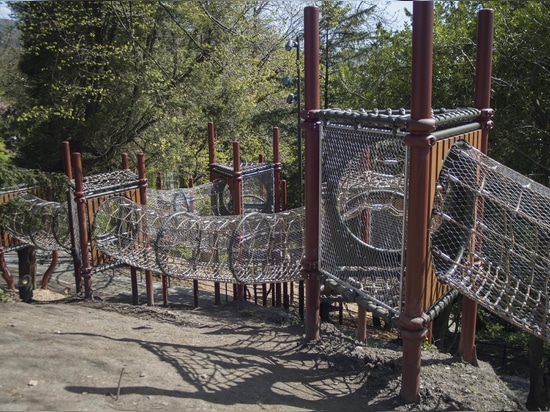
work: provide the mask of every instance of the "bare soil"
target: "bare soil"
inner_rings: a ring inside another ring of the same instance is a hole
[[[12,302],[0,304],[0,409],[7,411],[36,410],[202,410],[237,411],[282,410],[287,411],[376,410],[474,410],[478,411],[523,410],[523,400],[503,382],[488,363],[480,362],[480,367],[473,367],[452,356],[429,349],[423,351],[420,387],[421,403],[405,405],[400,397],[402,362],[401,348],[394,342],[377,338],[375,329],[371,328],[367,345],[360,344],[332,323],[323,323],[320,341],[304,342],[304,327],[294,308],[261,307],[250,302],[233,302],[229,300],[217,307],[207,292],[202,292],[199,308],[193,308],[192,290],[181,286],[171,286],[169,307],[131,304],[127,279],[114,272],[94,275],[97,300],[83,300],[70,294],[57,301]],[[50,289],[62,292],[72,280],[62,269],[52,277]]]

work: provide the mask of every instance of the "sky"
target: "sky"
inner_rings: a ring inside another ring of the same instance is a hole
[[[402,26],[402,22],[406,20],[404,9],[406,8],[412,12],[412,5],[413,1],[401,1],[396,0],[388,2],[387,9],[388,13],[395,14],[397,19],[396,24],[396,28],[400,28]]]
[[[9,15],[9,10],[5,3],[5,1],[0,1],[0,18],[4,18],[5,19],[9,18],[8,13]]]
[[[389,13],[395,14],[398,20],[397,25],[401,27],[401,22],[405,20],[404,8],[409,8],[407,9],[412,10],[412,1],[402,1],[394,0],[388,2],[387,9]],[[0,1],[0,18],[9,18],[9,10],[6,5],[6,1]],[[385,3],[385,0],[379,0],[380,3]]]

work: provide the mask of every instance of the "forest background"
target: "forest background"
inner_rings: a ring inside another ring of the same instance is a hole
[[[259,153],[271,161],[272,127],[280,128],[282,176],[288,183],[288,208],[301,205],[300,188],[298,142],[298,88],[303,86],[303,7],[314,4],[320,8],[321,108],[365,109],[410,108],[411,38],[410,12],[401,20],[389,11],[387,1],[208,0],[198,1],[54,1],[2,2],[10,10],[9,18],[0,20],[0,188],[35,180],[38,172],[63,172],[61,142],[70,141],[71,150],[81,152],[85,176],[120,169],[121,153],[128,153],[130,162],[135,162],[137,152],[144,152],[149,178],[159,172],[175,172],[177,182],[201,184],[208,180],[207,123],[215,123],[218,162],[231,161],[233,141],[239,141],[244,161],[257,161]],[[433,108],[473,107],[477,21],[477,13],[482,7],[495,10],[492,97],[495,125],[489,140],[489,156],[542,184],[550,184],[550,5],[550,1],[435,1],[433,84]],[[510,326],[493,321],[493,330],[511,339]],[[535,348],[540,355],[542,343]]]

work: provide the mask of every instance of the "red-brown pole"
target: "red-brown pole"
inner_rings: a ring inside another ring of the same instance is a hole
[[[215,130],[213,122],[208,122],[208,136],[209,158],[209,176],[211,183],[215,178],[214,171],[213,169],[215,165],[216,160],[215,153]],[[214,286],[214,295],[215,305],[221,305],[221,298],[220,283],[215,281]]]
[[[280,159],[280,132],[278,127],[273,127],[273,156],[274,178],[274,212],[277,213],[282,210],[281,205],[281,173],[282,167]]]
[[[130,270],[130,275],[132,294],[132,305],[139,305],[139,292],[138,287],[137,268],[131,265]],[[127,153],[121,153],[121,162],[122,170],[129,170],[129,158]]]
[[[84,284],[85,298],[89,299],[93,298],[92,281],[92,268],[90,262],[90,256],[88,246],[88,235],[86,221],[86,200],[84,190],[82,165],[80,153],[73,153],[72,157],[72,161],[74,169],[75,187],[75,200],[77,209],[78,223],[80,238],[81,265],[80,270],[80,276]]]
[[[403,359],[401,396],[406,403],[420,402],[419,390],[421,357],[421,349],[428,332],[427,321],[423,306],[428,264],[429,186],[430,150],[436,139],[429,133],[435,129],[435,121],[431,114],[433,34],[433,1],[414,1],[413,6],[412,45],[412,74],[411,91],[412,95],[411,118],[407,125],[409,133],[405,138],[405,143],[409,148],[410,158],[409,187],[411,188],[408,203],[406,273],[406,282],[404,311],[399,318],[400,328],[403,341]]]
[[[320,109],[319,54],[319,11],[317,7],[309,6],[304,9],[304,74],[305,100],[304,111],[301,115],[305,120],[302,125],[305,132],[305,203],[306,209],[305,248],[301,274],[305,281],[306,306],[305,321],[305,335],[306,341],[318,340],[320,336],[320,283],[318,278],[319,262],[319,234],[321,186],[320,175],[321,166],[320,161],[320,122],[314,111]]]
[[[199,283],[198,279],[193,279],[193,289],[194,307],[198,309],[199,303]],[[188,181],[188,187],[193,189],[194,185],[194,181],[193,177],[190,177]],[[195,268],[196,267],[192,268],[195,269]]]
[[[143,153],[138,153],[137,157],[138,165],[138,173],[140,197],[140,202],[143,206],[147,207],[147,183],[145,162],[145,158]],[[145,270],[146,285],[147,305],[150,306],[154,306],[153,283],[153,278],[151,270]],[[145,236],[144,243],[147,244],[149,240],[147,232],[143,235]],[[148,246],[146,253],[150,254],[151,252]]]
[[[79,240],[75,238],[75,223],[73,219],[74,204],[69,191],[67,195],[68,209],[68,219],[71,244],[71,254],[73,261],[75,279],[76,295],[80,294],[82,289],[81,267],[80,258],[77,252],[77,243]],[[73,180],[70,146],[68,141],[62,141],[62,152],[64,172],[69,180],[69,181]]]
[[[163,304],[166,308],[168,305],[169,300],[168,287],[168,278],[165,274],[161,276],[162,282],[162,288]],[[156,177],[156,189],[158,190],[162,190],[163,186],[162,172],[157,172]]]
[[[122,153],[121,156],[122,169],[125,170],[129,170],[129,161],[128,154],[126,153]]]
[[[233,191],[232,195],[233,199],[233,207],[232,214],[237,215],[243,215],[243,200],[242,196],[243,178],[241,169],[241,165],[240,144],[236,140],[233,144]],[[244,285],[238,284],[236,287],[237,296],[236,297],[237,300],[244,300],[245,297],[244,292]]]
[[[0,271],[2,271],[2,275],[7,284],[9,290],[16,290],[15,283],[7,265],[5,259],[5,252],[1,241],[0,243]],[[4,231],[3,227],[1,228],[0,229],[0,236],[4,237]]]
[[[492,56],[494,24],[494,12],[490,9],[482,9],[478,14],[477,39],[476,71],[475,88],[475,107],[482,111],[481,116],[479,120],[482,126],[482,134],[481,151],[486,155],[488,150],[488,142],[489,132],[493,125],[492,116],[494,111],[490,108],[491,88]],[[478,365],[475,342],[475,338],[477,317],[477,302],[463,295],[462,310],[462,321],[460,338],[458,351],[464,361],[476,366]],[[479,205],[481,212],[483,214],[483,205]]]

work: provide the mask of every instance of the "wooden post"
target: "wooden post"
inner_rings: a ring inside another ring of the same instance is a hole
[[[405,143],[409,149],[409,187],[414,189],[410,191],[408,202],[406,273],[405,302],[404,311],[398,318],[403,342],[403,359],[401,396],[406,403],[420,402],[419,391],[421,356],[422,345],[428,333],[426,316],[423,311],[424,295],[428,268],[429,194],[430,183],[429,176],[431,146],[435,144],[435,139],[430,133],[436,125],[431,113],[433,33],[433,1],[417,1],[413,3],[412,62],[412,96],[411,115],[407,127],[409,133],[405,138]]]
[[[494,23],[494,12],[490,9],[482,9],[478,14],[477,39],[476,71],[475,86],[475,107],[481,110],[482,114],[479,120],[482,126],[482,140],[481,149],[482,153],[487,154],[488,148],[488,140],[489,132],[493,125],[492,117],[493,111],[490,107],[491,87],[492,58]],[[458,351],[464,361],[476,366],[478,365],[475,342],[476,325],[477,317],[477,302],[463,295],[462,310],[462,321],[460,338]],[[481,213],[483,212],[484,205],[478,205]]]
[[[243,178],[241,169],[241,165],[240,144],[236,140],[233,144],[233,206],[232,215],[242,215],[243,211],[243,199],[242,194]],[[245,299],[245,289],[243,284],[237,284],[235,290],[236,294],[235,299],[240,301]]]
[[[208,122],[208,136],[209,158],[209,174],[211,183],[215,178],[213,169],[215,165],[215,131],[213,122]],[[215,281],[214,286],[214,293],[215,305],[221,305],[221,298],[220,283]]]
[[[305,113],[300,114],[305,120],[302,125],[305,132],[305,180],[306,210],[305,251],[302,263],[302,276],[305,281],[306,308],[305,319],[305,341],[319,340],[320,336],[320,283],[318,278],[319,258],[320,188],[321,155],[320,134],[320,122],[315,113],[320,107],[319,58],[319,11],[317,7],[309,6],[304,9],[304,58]]]
[[[147,207],[147,180],[145,170],[145,159],[143,153],[139,153],[137,156],[138,164],[138,173],[140,197],[140,202],[143,206]],[[145,270],[146,285],[147,305],[150,306],[154,306],[153,281],[153,276],[151,270]],[[144,233],[145,238],[143,243],[148,243],[148,233]],[[149,246],[147,246],[146,253],[150,254],[151,252]]]

